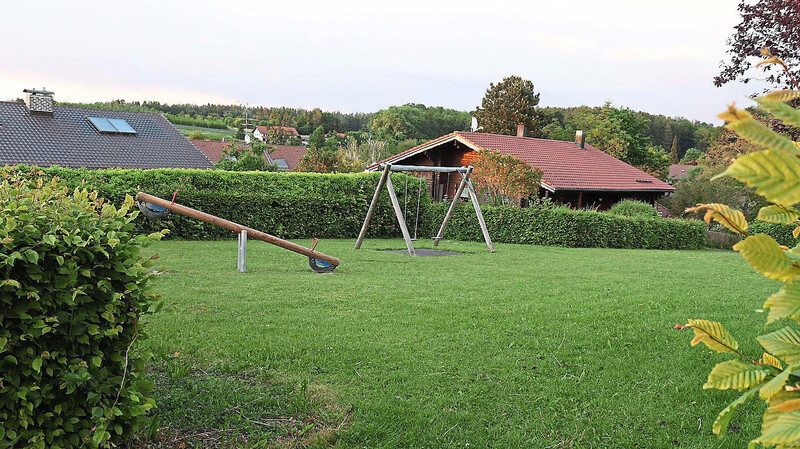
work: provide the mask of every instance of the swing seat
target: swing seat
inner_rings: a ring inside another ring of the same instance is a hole
[[[138,201],[138,206],[141,212],[147,217],[151,219],[160,219],[165,217],[169,215],[170,210],[164,207],[142,201]]]
[[[329,273],[335,270],[335,268],[338,266],[312,257],[308,257],[309,261],[309,264],[312,269],[318,273]]]

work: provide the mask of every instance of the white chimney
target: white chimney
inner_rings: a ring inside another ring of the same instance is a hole
[[[517,137],[527,137],[527,126],[524,124],[520,123],[517,127]]]
[[[23,89],[26,94],[25,103],[30,113],[40,115],[53,115],[53,98],[54,92],[48,91],[44,88],[42,90],[32,89]]]

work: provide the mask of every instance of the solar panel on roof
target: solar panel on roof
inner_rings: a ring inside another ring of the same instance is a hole
[[[88,117],[88,119],[99,132],[116,133],[117,131],[116,127],[106,118]]]
[[[287,164],[286,160],[282,159],[274,159],[274,161],[278,168],[282,170],[288,170],[289,168],[288,164]]]
[[[88,119],[99,132],[104,133],[136,134],[137,132],[123,119],[106,118],[92,117],[87,117]]]
[[[136,134],[136,131],[123,119],[117,119],[109,118],[108,121],[116,128],[117,132],[125,134]]]

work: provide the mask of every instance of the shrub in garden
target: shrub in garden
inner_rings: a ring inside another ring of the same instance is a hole
[[[108,446],[127,435],[154,403],[147,395],[149,387],[142,377],[142,355],[131,348],[135,340],[144,338],[141,317],[160,308],[160,301],[149,289],[151,261],[140,257],[140,247],[163,234],[135,235],[133,221],[138,212],[130,212],[134,201],[128,196],[119,209],[85,189],[71,191],[55,178],[46,181],[38,172],[23,173],[7,168],[0,171],[0,246],[0,433],[0,448],[59,448]]]
[[[701,319],[689,319],[684,327],[694,329],[693,345],[703,343],[715,352],[735,354],[738,358],[717,364],[712,370],[704,387],[725,390],[738,390],[744,393],[720,412],[712,427],[714,433],[722,435],[727,428],[735,408],[755,396],[766,403],[760,435],[751,442],[750,447],[800,448],[800,331],[797,325],[800,317],[800,244],[791,248],[780,245],[771,235],[755,234],[742,212],[721,204],[700,204],[692,211],[705,211],[706,222],[713,220],[745,237],[733,247],[755,270],[768,278],[785,283],[781,289],[766,300],[763,307],[768,310],[767,325],[783,320],[784,327],[756,338],[763,349],[762,354],[747,355],[740,349],[737,341],[720,323]],[[794,226],[794,236],[800,235],[800,212],[792,206],[800,202],[800,152],[796,143],[754,119],[749,113],[732,106],[719,117],[727,122],[726,127],[764,149],[740,156],[720,176],[731,177],[752,187],[771,204],[760,209],[757,217],[763,222]],[[755,99],[761,109],[790,126],[800,126],[800,111],[785,102],[800,98],[800,91],[777,91]],[[785,66],[778,58],[767,54],[770,58],[762,63],[773,63]]]
[[[651,205],[644,202],[633,200],[622,200],[613,205],[609,210],[609,213],[617,215],[629,217],[650,218],[661,218],[660,213]]]

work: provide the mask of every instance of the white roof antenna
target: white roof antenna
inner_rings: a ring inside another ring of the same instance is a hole
[[[477,118],[473,116],[471,120],[471,124],[470,128],[471,132],[475,132],[479,129],[478,122]]]

